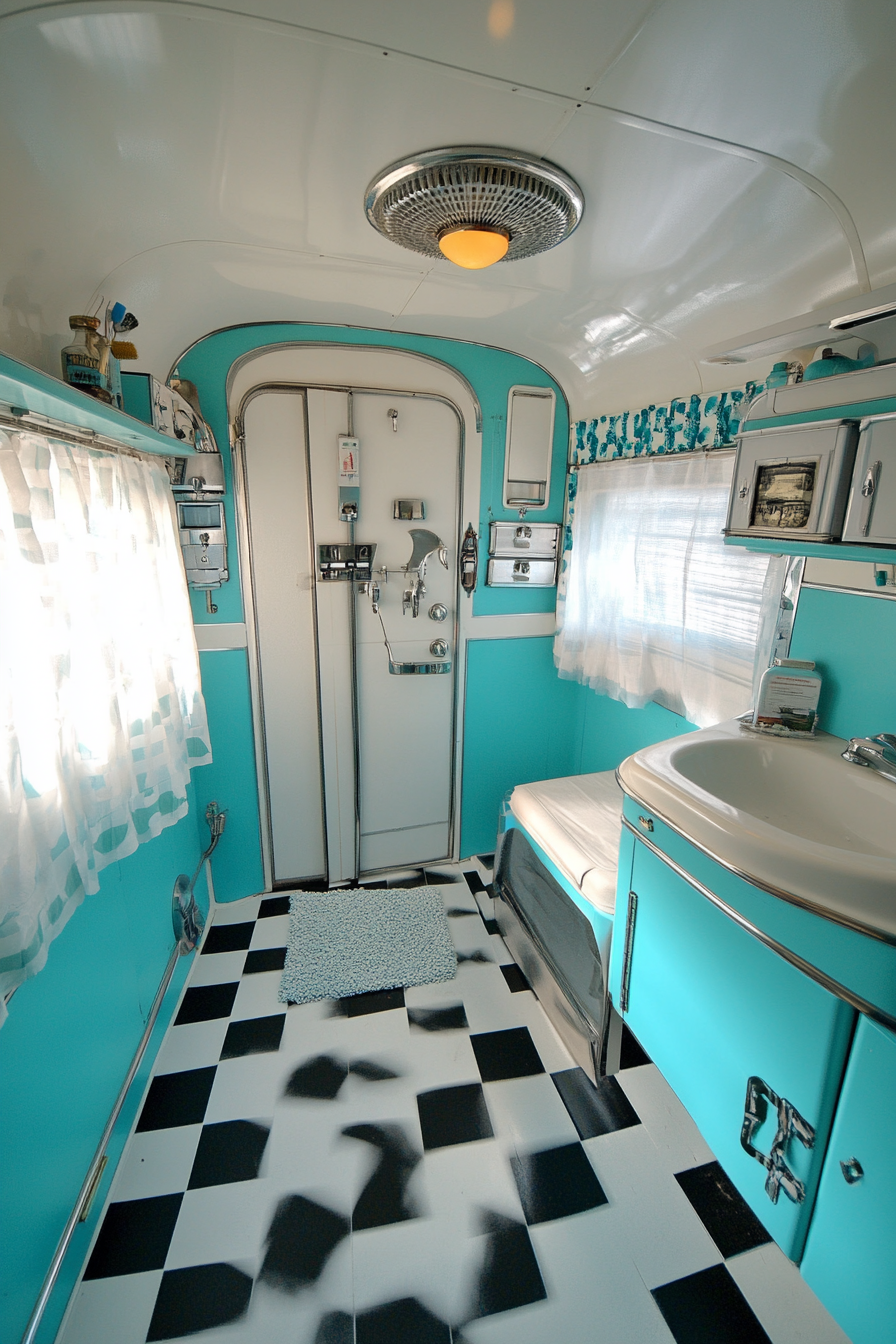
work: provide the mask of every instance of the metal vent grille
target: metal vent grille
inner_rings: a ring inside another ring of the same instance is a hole
[[[584,204],[581,192],[575,182],[553,164],[506,151],[466,147],[427,152],[386,169],[368,187],[365,204],[370,224],[395,243],[428,256],[442,257],[437,240],[446,230],[469,224],[484,224],[507,230],[511,236],[505,261],[532,256],[555,246],[571,234],[581,219]]]

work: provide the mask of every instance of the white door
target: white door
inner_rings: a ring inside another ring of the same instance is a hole
[[[316,632],[313,539],[310,515],[304,396],[299,391],[264,391],[253,397],[245,408],[245,465],[246,511],[257,656],[257,690],[264,730],[262,795],[268,795],[262,818],[273,883],[287,883],[326,875]]]
[[[375,569],[388,571],[379,581],[379,614],[374,613],[370,594],[356,593],[359,762],[360,868],[363,873],[446,858],[451,853],[452,763],[453,759],[460,427],[455,409],[437,398],[353,393],[354,430],[361,452],[360,514],[354,531],[359,542],[376,542]],[[430,534],[445,544],[447,568],[434,553],[427,561],[415,617],[404,597],[415,576],[404,571],[414,552],[413,532]],[[397,501],[423,500],[423,519],[395,519]],[[392,672],[383,629],[392,649],[392,662],[406,668],[447,670]],[[441,640],[447,651],[431,647]]]

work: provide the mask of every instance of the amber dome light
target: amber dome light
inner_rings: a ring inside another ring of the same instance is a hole
[[[438,244],[441,251],[448,260],[466,269],[483,269],[501,260],[507,253],[511,234],[506,230],[480,224],[469,224],[447,230],[439,236]]]

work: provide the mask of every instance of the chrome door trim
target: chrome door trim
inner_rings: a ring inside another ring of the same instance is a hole
[[[235,517],[240,559],[240,586],[245,616],[256,771],[259,795],[259,824],[265,891],[273,891],[273,837],[267,762],[266,736],[255,591],[255,575],[252,561],[251,514],[248,486],[244,419],[245,408],[255,397],[277,392],[300,396],[302,401],[306,487],[306,504],[313,570],[316,553],[311,504],[310,457],[307,399],[302,386],[283,384],[262,384],[248,392],[240,406],[240,428],[232,443]],[[324,787],[323,736],[318,645],[317,584],[312,584],[313,642],[318,728],[319,760],[325,865],[328,861],[326,841],[327,830],[326,796]]]
[[[617,767],[616,778],[621,790],[640,806],[657,817],[675,834],[715,862],[752,886],[833,923],[892,946],[896,946],[896,935],[876,929],[840,912],[831,911],[807,898],[792,893],[764,881],[741,869],[683,831],[659,810],[634,793],[632,789],[621,781]],[[635,830],[625,819],[630,829],[642,839],[641,833]]]
[[[623,817],[623,825],[634,835],[636,839],[693,889],[731,919],[745,931],[828,991],[861,1013],[891,1030],[896,1029],[896,1017],[877,1007],[811,964],[760,929],[738,911],[702,884],[660,849],[656,844],[635,828],[627,818]]]

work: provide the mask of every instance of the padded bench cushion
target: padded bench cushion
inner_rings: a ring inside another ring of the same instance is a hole
[[[612,770],[550,780],[516,786],[510,798],[510,807],[516,819],[588,901],[605,914],[614,914],[623,795]]]

